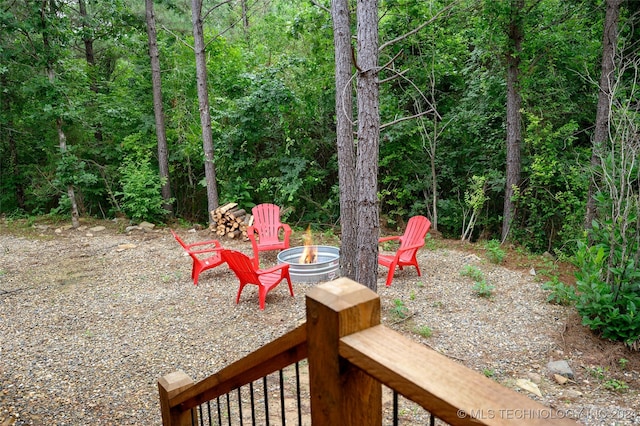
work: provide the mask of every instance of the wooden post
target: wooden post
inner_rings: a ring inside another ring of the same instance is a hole
[[[158,383],[162,420],[163,426],[190,426],[193,424],[191,410],[180,412],[176,410],[172,410],[169,404],[170,399],[179,393],[193,386],[194,384],[193,380],[182,371],[178,371],[166,375],[159,379]]]
[[[382,425],[382,388],[380,383],[338,356],[339,338],[380,324],[380,300],[377,294],[368,288],[346,278],[340,279],[311,288],[306,295],[307,323],[307,335],[312,424],[321,425],[340,425],[349,426]]]

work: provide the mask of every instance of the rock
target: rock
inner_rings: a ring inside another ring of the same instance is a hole
[[[127,226],[124,231],[128,233],[135,230],[141,230],[143,229],[138,226],[132,225],[134,226]]]
[[[557,383],[562,385],[568,382],[569,379],[566,377],[558,374],[554,374],[554,378]]]
[[[88,231],[93,232],[98,232],[103,231],[107,228],[104,226],[96,226],[88,229],[90,230]]]
[[[130,243],[125,243],[127,244],[122,244],[117,247],[116,251],[119,252],[129,249],[132,249],[137,247],[137,245]]]
[[[528,377],[533,383],[537,384],[540,384],[542,380],[542,379],[539,373],[530,372],[528,373]]]
[[[145,231],[152,230],[155,228],[155,224],[150,223],[145,221],[142,221],[138,226]]]
[[[525,379],[517,379],[516,382],[516,386],[540,397],[542,397],[542,394],[537,385],[529,380]]]
[[[530,275],[532,276],[536,276],[536,273],[535,268],[531,268],[529,272]]]
[[[570,367],[567,361],[563,360],[558,361],[550,361],[547,365],[547,369],[553,374],[557,374],[565,377],[569,379],[574,379],[575,377],[573,370]]]

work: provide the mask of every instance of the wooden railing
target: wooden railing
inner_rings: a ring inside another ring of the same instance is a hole
[[[418,404],[435,416],[453,425],[481,424],[490,425],[517,424],[539,425],[556,424],[577,424],[573,420],[565,418],[560,413],[506,387],[424,346],[419,344],[380,324],[380,299],[375,292],[350,280],[342,278],[310,289],[306,297],[307,322],[215,374],[195,384],[186,374],[177,371],[158,380],[163,426],[186,426],[195,423],[192,408],[303,359],[308,359],[312,423],[318,425],[382,425],[382,384]]]

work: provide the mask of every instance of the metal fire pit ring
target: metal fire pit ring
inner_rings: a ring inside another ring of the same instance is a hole
[[[338,247],[316,245],[308,247],[317,249],[317,262],[307,264],[303,263],[299,263],[299,258],[302,256],[305,246],[293,247],[279,252],[277,256],[278,263],[286,263],[290,265],[289,270],[290,276],[293,282],[302,283],[312,283],[328,281],[335,279],[340,276],[339,265],[339,261],[340,251]]]

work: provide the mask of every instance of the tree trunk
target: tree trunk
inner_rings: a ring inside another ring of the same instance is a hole
[[[591,168],[593,177],[589,187],[584,227],[590,229],[593,221],[596,217],[595,190],[596,185],[594,173],[600,165],[600,158],[604,144],[608,138],[609,119],[611,99],[613,90],[616,48],[618,35],[617,27],[619,18],[619,13],[622,0],[607,0],[602,46],[601,72],[594,134],[592,144]]]
[[[348,0],[332,0],[331,11],[333,21],[335,57],[336,111],[336,125],[340,202],[341,246],[341,254],[340,259],[342,276],[355,280],[356,276],[355,269],[357,240],[356,191],[355,180],[356,158],[353,133],[353,105],[351,76],[352,68],[352,52],[349,9]]]
[[[213,139],[211,125],[211,119],[208,96],[207,83],[207,73],[204,38],[201,14],[202,4],[202,0],[192,0],[192,16],[194,39],[194,46],[196,62],[197,87],[203,143],[205,175],[207,190],[208,212],[215,210],[219,204],[215,171]]]
[[[44,52],[47,58],[46,67],[46,73],[50,84],[55,86],[55,79],[54,60],[48,32],[46,13],[46,2],[42,2],[40,9]],[[73,184],[67,184],[67,193],[71,206],[71,216],[73,229],[80,227],[79,220],[79,214]],[[64,156],[67,152],[67,139],[62,126],[62,117],[56,118],[56,128],[58,136],[59,147],[60,153]],[[50,13],[55,16],[57,12],[54,1],[49,2]]]
[[[524,7],[524,0],[511,0],[511,16],[508,33],[510,46],[507,52],[507,105],[506,109],[507,121],[506,152],[506,182],[503,214],[502,237],[503,243],[508,237],[509,231],[515,214],[513,198],[514,188],[520,186],[521,172],[521,143],[522,139],[521,124],[521,114],[520,73],[519,69],[523,38],[522,11]]]
[[[89,31],[87,30],[89,18],[87,12],[85,0],[78,0],[79,10],[81,21],[81,25],[83,29],[83,41],[85,48],[85,59],[88,65],[88,71],[91,91],[97,94],[99,92],[97,80],[97,73],[95,56],[93,43],[94,39],[88,35]],[[101,131],[101,125],[97,124],[94,133],[95,138],[99,143],[104,139]]]
[[[159,171],[162,184],[161,191],[164,202],[163,208],[168,211],[171,216],[173,213],[173,207],[171,201],[171,191],[169,177],[168,152],[162,98],[162,90],[160,68],[159,53],[157,43],[157,37],[153,4],[153,0],[145,0],[147,31],[148,36],[149,52],[152,74],[152,89],[157,141]]]
[[[356,172],[357,206],[357,234],[356,281],[377,292],[377,286],[379,222],[378,199],[377,195],[378,183],[377,175],[378,171],[380,119],[379,112],[378,62],[378,0],[357,0],[357,90],[358,124]]]

